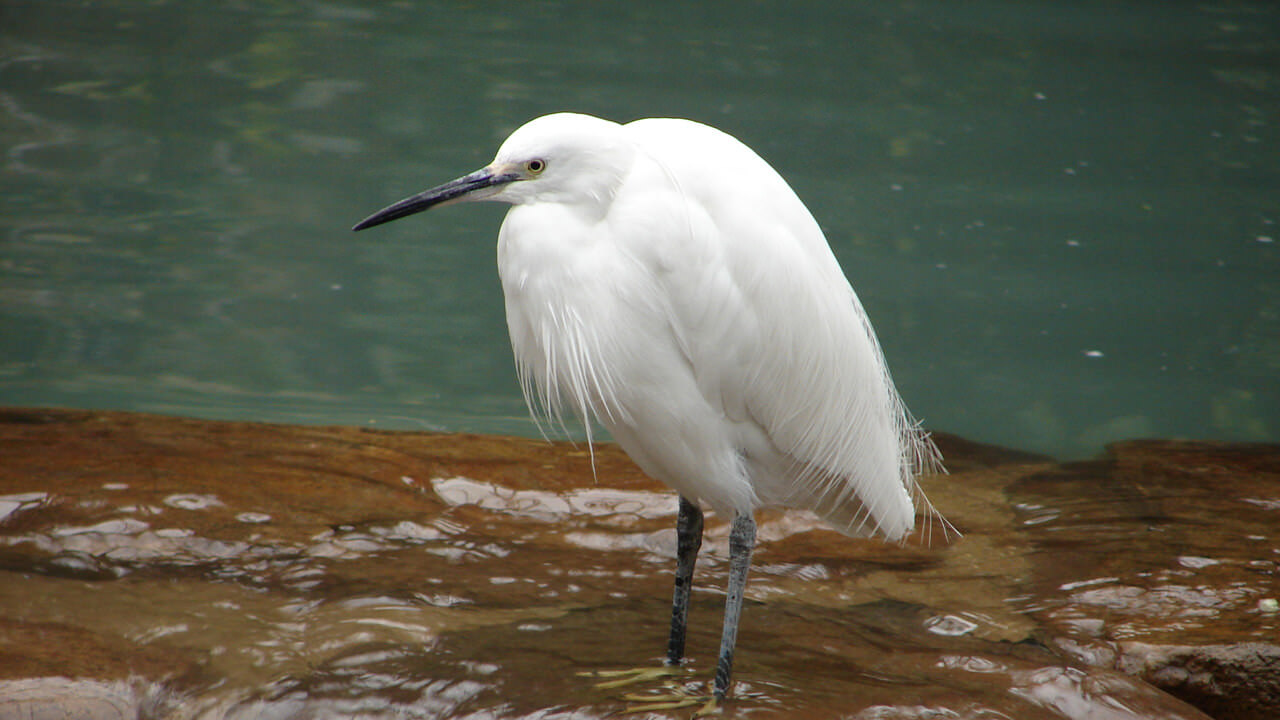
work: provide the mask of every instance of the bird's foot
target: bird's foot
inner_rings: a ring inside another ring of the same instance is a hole
[[[595,686],[601,689],[610,689],[659,680],[665,680],[679,676],[688,672],[685,668],[677,666],[664,665],[656,667],[636,668],[625,670],[602,670],[577,673],[580,676],[601,679]]]
[[[699,706],[692,714],[693,719],[713,714],[718,711],[718,698],[713,695],[691,693],[679,687],[671,687],[669,693],[643,694],[629,694],[621,697],[629,703],[623,714],[666,711]]]
[[[696,691],[697,684],[687,685],[677,682],[678,678],[688,675],[693,669],[678,666],[664,665],[656,667],[637,668],[625,670],[604,670],[577,673],[581,676],[602,680],[594,686],[601,689],[613,689],[644,683],[661,681],[661,685],[652,692],[623,694],[619,697],[629,705],[619,713],[624,715],[675,710],[698,706],[691,717],[698,718],[714,713],[718,710],[717,697]]]

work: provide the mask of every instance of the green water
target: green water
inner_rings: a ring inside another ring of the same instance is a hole
[[[0,20],[0,403],[145,410],[195,416],[530,434],[507,345],[493,253],[501,206],[449,208],[354,236],[349,225],[393,200],[484,165],[505,134],[534,115],[572,109],[618,119],[674,114],[720,126],[754,147],[787,177],[818,218],[878,329],[900,389],[926,425],[972,438],[1071,457],[1094,453],[1103,442],[1140,435],[1280,441],[1280,8],[1269,2],[875,2],[781,3],[83,2],[3,0]]]

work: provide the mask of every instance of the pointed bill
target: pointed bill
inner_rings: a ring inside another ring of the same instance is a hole
[[[481,200],[499,192],[503,186],[520,178],[515,172],[505,172],[498,168],[487,167],[399,201],[369,216],[354,226],[352,231],[358,231],[395,220],[445,204],[467,200]]]

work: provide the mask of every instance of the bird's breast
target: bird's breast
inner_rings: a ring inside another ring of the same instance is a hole
[[[605,224],[588,224],[557,207],[519,206],[510,212],[500,232],[498,261],[504,294],[509,331],[518,369],[532,406],[554,416],[565,406],[584,417],[594,414],[607,424],[628,420],[636,392],[656,368],[678,361],[679,355],[663,316],[650,272],[612,242]]]

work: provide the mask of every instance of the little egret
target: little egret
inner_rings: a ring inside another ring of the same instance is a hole
[[[736,634],[755,536],[754,510],[766,505],[808,509],[845,534],[899,540],[914,529],[916,499],[932,514],[915,478],[940,467],[939,451],[905,409],[891,378],[871,324],[814,218],[782,177],[746,145],[719,130],[683,119],[642,119],[624,125],[582,114],[558,113],[534,119],[511,133],[488,166],[384,208],[353,227],[357,231],[445,204],[487,199],[512,204],[498,233],[497,260],[518,376],[532,414],[557,422],[566,406],[583,419],[590,440],[591,418],[599,422],[642,469],[679,493],[675,587],[666,665],[682,663],[691,583],[706,507],[732,520],[727,598],[713,694],[723,700],[729,688]]]

